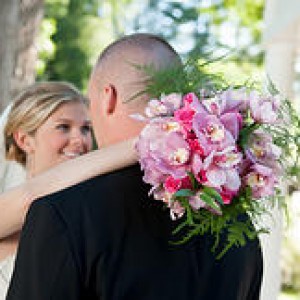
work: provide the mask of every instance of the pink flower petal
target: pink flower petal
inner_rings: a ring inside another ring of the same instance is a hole
[[[211,186],[216,187],[220,187],[226,183],[226,173],[225,171],[218,168],[212,168],[207,170],[206,175],[208,181]]]

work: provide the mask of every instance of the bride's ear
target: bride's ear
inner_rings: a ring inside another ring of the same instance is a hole
[[[20,129],[13,133],[13,137],[17,146],[27,154],[29,154],[33,152],[34,150],[34,137]]]
[[[114,85],[110,84],[106,85],[103,90],[104,98],[103,100],[105,113],[108,115],[110,115],[114,113],[116,109],[117,105],[117,91]]]

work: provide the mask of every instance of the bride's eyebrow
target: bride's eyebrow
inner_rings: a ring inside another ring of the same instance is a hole
[[[72,119],[64,118],[59,118],[55,120],[56,123],[60,123],[63,122],[68,123],[72,123],[73,121]],[[92,124],[90,119],[87,119],[82,122],[86,125],[90,125]]]

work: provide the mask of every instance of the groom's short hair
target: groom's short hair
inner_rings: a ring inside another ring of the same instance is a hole
[[[127,101],[133,98],[137,100],[142,98],[133,96],[143,89],[149,80],[147,73],[143,71],[143,67],[150,67],[155,70],[159,70],[167,68],[172,68],[176,66],[183,66],[179,55],[170,44],[160,37],[152,34],[144,33],[136,33],[125,36],[115,41],[105,48],[99,57],[91,75],[91,79],[95,82],[100,90],[103,86],[104,82],[116,85],[122,90],[123,101],[128,102],[129,106],[133,105],[135,109],[137,101]],[[139,66],[142,68],[135,68]]]
[[[149,46],[155,47],[155,46],[159,45],[163,47],[168,50],[171,56],[173,56],[174,60],[181,64],[181,60],[178,54],[170,44],[162,38],[156,35],[151,34],[147,33],[137,33],[125,36],[115,41],[105,48],[97,60],[96,67],[107,58],[114,54],[119,52],[121,50],[131,47],[136,47],[150,51]]]

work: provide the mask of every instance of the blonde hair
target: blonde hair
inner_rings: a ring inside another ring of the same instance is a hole
[[[20,129],[29,134],[34,135],[36,131],[58,108],[61,104],[72,102],[80,102],[87,106],[89,101],[71,84],[64,82],[39,82],[30,86],[15,98],[8,116],[8,120],[4,129],[4,134],[6,154],[6,158],[10,160],[14,160],[24,165],[26,164],[26,154],[16,143],[13,136],[16,131]]]

